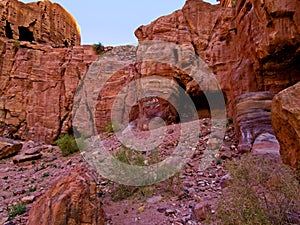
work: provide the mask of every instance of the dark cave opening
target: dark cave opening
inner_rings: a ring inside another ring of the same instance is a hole
[[[35,40],[34,39],[33,32],[28,29],[27,27],[20,26],[18,27],[19,31],[19,40],[22,41],[27,41],[31,42]]]
[[[13,33],[9,22],[7,21],[6,20],[5,30],[5,34],[7,38],[12,39],[13,39]]]
[[[212,116],[212,111],[217,112],[223,112],[224,108],[224,102],[226,105],[226,98],[223,93],[217,92],[208,92],[204,93],[199,87],[197,91],[190,94],[186,92],[186,86],[176,79],[176,83],[180,86],[169,99],[165,99],[158,97],[151,97],[142,99],[135,105],[131,109],[129,116],[129,122],[136,121],[138,128],[142,130],[147,130],[147,125],[153,118],[158,117],[164,120],[167,125],[175,123],[188,122],[198,119],[211,118]],[[171,102],[175,103],[175,105],[170,104],[170,99],[174,99]],[[146,129],[143,127],[146,123]],[[194,113],[196,109],[196,116]]]

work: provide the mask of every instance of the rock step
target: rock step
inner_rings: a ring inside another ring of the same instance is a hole
[[[0,138],[0,159],[2,159],[8,157],[17,153],[21,150],[23,144],[17,141],[5,138]]]

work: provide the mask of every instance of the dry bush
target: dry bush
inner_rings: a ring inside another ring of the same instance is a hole
[[[300,186],[295,174],[288,166],[270,159],[264,156],[248,155],[238,161],[230,162],[227,166],[232,178],[226,191],[225,189],[218,207],[217,214],[217,219],[219,223],[224,225],[231,224],[237,225],[241,224],[245,225],[264,224],[269,225],[295,224],[299,224],[300,220]]]

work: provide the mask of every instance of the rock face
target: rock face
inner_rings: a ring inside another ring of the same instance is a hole
[[[299,61],[300,57],[300,17],[299,13],[300,3],[296,0],[264,0],[238,0],[234,8],[214,5],[197,0],[188,0],[182,10],[178,10],[170,15],[161,17],[149,25],[139,27],[135,32],[141,45],[149,40],[160,40],[190,49],[206,63],[215,74],[224,94],[228,112],[228,117],[232,117],[239,135],[242,148],[250,149],[256,138],[261,134],[273,134],[270,122],[269,104],[273,95],[300,81]],[[19,27],[27,27],[37,42],[48,42],[53,46],[65,43],[65,39],[61,38],[60,31],[67,40],[66,45],[77,45],[74,35],[76,23],[71,23],[69,18],[60,7],[47,1],[36,3],[25,4],[14,1],[2,1],[4,22],[2,34],[5,38],[0,43],[1,56],[0,113],[0,135],[17,138],[28,139],[50,143],[62,133],[67,133],[71,128],[71,113],[75,91],[87,68],[97,57],[89,47],[53,48],[49,45],[31,44],[26,40],[20,42],[20,47],[12,40],[6,38],[20,39]],[[108,82],[100,94],[93,79],[84,81],[90,82],[90,88],[86,90],[86,97],[99,102],[91,108],[83,106],[76,110],[83,115],[80,126],[94,127],[93,123],[83,125],[82,120],[88,120],[93,112],[96,119],[95,129],[103,130],[110,116],[114,99],[124,85],[139,78],[156,75],[167,78],[183,88],[192,98],[199,113],[208,107],[203,94],[192,80],[189,73],[169,65],[165,61],[145,62],[137,60],[136,48],[126,46],[130,49],[116,48],[117,57],[113,59],[106,56],[95,62],[90,70],[95,76],[101,74],[100,81]],[[137,127],[147,129],[149,119],[158,116],[167,118],[167,123],[176,122],[178,116],[170,106],[162,101],[152,98],[134,103],[138,96],[123,95],[119,100],[126,105],[119,108],[119,113],[125,115],[124,120],[137,121]],[[19,19],[10,14],[10,8],[16,9],[24,6],[24,13],[28,18]],[[175,50],[172,57],[183,65],[189,67],[179,53]],[[31,15],[36,15],[36,24],[43,24],[38,26],[27,24],[32,22]],[[229,6],[233,1],[222,1],[222,6]],[[67,21],[68,27],[56,25],[62,21]],[[157,89],[166,89],[162,83],[157,83]],[[65,16],[51,17],[54,12]],[[130,53],[129,57],[125,56],[123,50]],[[168,100],[172,98],[166,94],[162,94]],[[46,9],[41,15],[40,8]],[[167,52],[168,48],[158,50]],[[91,89],[96,95],[90,94]],[[266,91],[270,94],[260,94]],[[258,122],[262,126],[255,126]],[[45,25],[42,21],[48,21]],[[209,87],[210,83],[204,84]],[[40,20],[44,16],[45,20]]]
[[[96,185],[87,174],[79,175],[75,173],[72,173],[67,176],[62,178],[55,183],[49,191],[48,191],[36,202],[34,204],[29,212],[28,225],[34,224],[47,225],[69,225],[73,224],[80,225],[101,225],[105,223],[105,218],[103,209],[102,209],[100,200],[97,194]]]
[[[79,81],[84,74],[87,68],[97,57],[96,53],[92,50],[91,46],[75,46],[80,44],[80,33],[79,28],[74,18],[63,8],[58,4],[47,1],[34,2],[25,4],[16,0],[0,1],[0,12],[1,18],[0,25],[0,43],[1,55],[0,78],[1,82],[0,87],[0,136],[51,143],[62,133],[67,133],[71,127],[71,111],[73,103],[73,97]]]
[[[70,48],[54,48],[47,46],[25,42],[21,42],[21,46],[16,48],[13,42],[0,41],[1,57],[0,78],[1,82],[0,87],[0,136],[39,141],[49,143],[53,143],[60,133],[67,133],[71,126],[71,113],[74,94],[80,79],[84,74],[87,68],[97,57],[90,46],[81,46]]]
[[[0,138],[0,159],[2,159],[6,157],[8,157],[17,153],[21,150],[23,144],[17,141],[12,140],[4,138]]]
[[[226,98],[228,107],[228,115],[234,119],[237,130],[241,130],[237,122],[237,111],[236,104],[240,96],[248,92],[269,91],[274,94],[294,84],[300,80],[299,63],[299,54],[300,38],[299,34],[300,18],[300,3],[296,0],[290,0],[286,1],[282,0],[268,0],[264,1],[254,0],[238,0],[235,8],[225,8],[218,5],[213,5],[197,0],[188,0],[182,10],[178,10],[170,15],[162,17],[153,22],[149,25],[139,27],[135,33],[140,42],[147,40],[162,40],[191,46],[213,70],[217,77]]]
[[[0,2],[0,14],[1,18],[0,25],[0,36],[15,40],[45,43],[55,46],[69,46],[80,45],[80,29],[75,19],[62,7],[59,4],[48,1],[41,1],[25,4],[16,0],[5,0]]]
[[[78,129],[88,131],[87,135],[96,135],[96,131],[90,129],[95,127],[98,133],[105,130],[108,124],[114,124],[118,123],[118,127],[125,128],[129,125],[142,130],[148,130],[151,120],[159,117],[167,124],[171,124],[180,121],[188,121],[195,120],[198,112],[202,116],[202,109],[207,108],[207,102],[200,99],[203,94],[196,85],[192,84],[192,79],[187,73],[188,69],[183,66],[189,67],[190,63],[186,63],[184,55],[187,53],[195,53],[189,49],[178,49],[174,55],[175,48],[171,50],[167,47],[165,43],[158,42],[158,43],[145,44],[141,45],[137,48],[133,46],[123,46],[115,47],[112,51],[100,58],[92,64],[84,78],[80,96],[76,96],[74,115],[79,118],[72,121]],[[211,91],[215,91],[209,80],[207,82],[203,81],[202,88],[204,89],[209,87]],[[192,108],[194,105],[187,94],[197,99],[196,106]],[[200,71],[210,71],[208,66],[202,66]],[[181,66],[168,65],[166,61],[176,62],[176,64]],[[93,124],[93,118],[90,118],[91,112],[95,112],[94,116],[95,120],[95,124]],[[137,60],[143,57],[150,57],[146,60]],[[156,60],[149,59],[154,57]],[[84,125],[83,121],[88,122]]]
[[[265,133],[273,134],[273,129],[271,123],[270,112],[272,99],[274,95],[269,92],[249,92],[251,93],[246,93],[240,96],[237,100],[236,108],[237,118],[236,122],[240,128],[239,133],[241,134],[240,138],[239,147],[239,151],[244,152],[249,152],[251,149],[253,144],[258,136]]]
[[[271,114],[272,122],[275,132],[280,144],[280,151],[283,162],[295,168],[300,169],[300,81],[297,84],[293,86],[282,91],[275,96],[272,102]]]

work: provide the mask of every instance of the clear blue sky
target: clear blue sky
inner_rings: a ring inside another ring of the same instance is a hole
[[[75,17],[81,29],[81,40],[82,44],[91,44],[101,42],[104,46],[111,45],[136,44],[137,40],[134,35],[135,29],[142,25],[148,24],[152,21],[161,16],[169,14],[178,9],[182,8],[186,0],[105,0],[107,1],[99,0],[52,0],[52,2],[56,2],[60,4]],[[204,0],[208,2],[216,3],[216,0]],[[35,0],[21,0],[24,2],[31,2]]]

